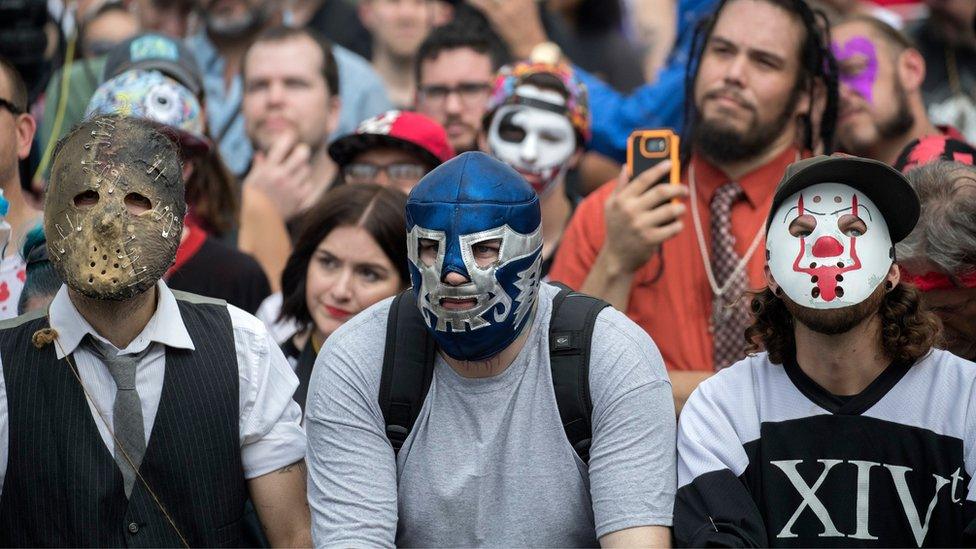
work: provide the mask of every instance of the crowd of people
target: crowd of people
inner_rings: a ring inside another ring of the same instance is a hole
[[[976,543],[976,249],[976,1],[958,0],[31,0],[0,5],[0,544],[14,546],[797,546],[942,547]],[[634,131],[673,129],[662,160],[640,172],[633,157],[647,153]]]

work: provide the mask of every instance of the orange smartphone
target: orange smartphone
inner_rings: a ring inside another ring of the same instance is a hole
[[[665,160],[671,160],[671,165],[669,178],[663,179],[658,183],[668,183],[676,185],[680,183],[680,165],[679,154],[680,142],[679,137],[672,129],[664,128],[662,129],[640,130],[633,131],[628,138],[627,153],[627,166],[629,178],[632,179],[637,175]]]

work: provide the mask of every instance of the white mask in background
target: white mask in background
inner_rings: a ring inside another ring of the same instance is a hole
[[[815,309],[835,309],[861,303],[884,281],[893,261],[893,249],[887,225],[876,205],[862,193],[846,185],[835,183],[823,183],[806,188],[784,201],[774,215],[766,235],[767,260],[772,276],[788,297],[799,305]]]
[[[567,172],[569,160],[576,150],[576,135],[571,123],[565,115],[565,98],[558,92],[540,89],[532,85],[521,85],[516,90],[516,94],[524,103],[502,105],[493,115],[488,134],[488,143],[491,154],[518,171],[530,184],[541,197]]]

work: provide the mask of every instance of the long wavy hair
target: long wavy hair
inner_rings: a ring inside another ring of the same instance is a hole
[[[883,296],[878,313],[881,317],[882,331],[882,346],[889,359],[912,363],[928,353],[931,348],[941,344],[941,321],[923,305],[919,291],[911,284],[901,283]],[[794,319],[783,300],[768,288],[752,293],[751,310],[754,322],[745,332],[746,352],[751,355],[766,350],[771,363],[782,364],[784,357],[795,353]]]

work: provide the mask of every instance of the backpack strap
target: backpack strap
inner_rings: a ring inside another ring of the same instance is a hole
[[[417,306],[414,293],[409,289],[394,297],[389,311],[384,358],[379,391],[379,403],[386,425],[386,432],[396,455],[410,432],[419,414],[431,383],[435,359],[435,343],[427,330],[422,316]]]
[[[554,392],[560,416],[567,438],[582,461],[588,463],[592,432],[591,416],[592,408],[589,387],[589,366],[592,337],[597,316],[609,304],[599,299],[575,292],[561,284],[555,284],[561,288],[554,298],[549,333],[550,360]]]
[[[577,293],[559,283],[561,289],[554,298],[549,333],[550,360],[554,392],[561,420],[568,440],[584,463],[588,463],[592,431],[591,419],[592,405],[589,388],[589,365],[592,336],[597,315],[609,304],[596,298]],[[394,298],[389,311],[384,358],[378,400],[385,420],[387,436],[397,454],[408,436],[418,417],[432,380],[436,349],[436,344],[427,330],[411,290],[407,290]]]

